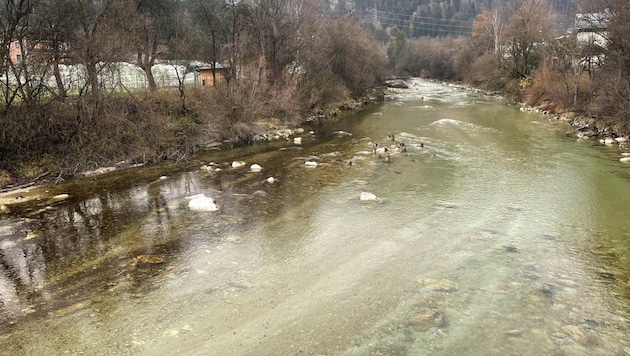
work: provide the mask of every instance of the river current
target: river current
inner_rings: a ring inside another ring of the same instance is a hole
[[[334,119],[307,128],[293,138],[200,154],[192,163],[137,168],[44,188],[70,198],[22,207],[0,222],[0,355],[594,355],[630,355],[630,167],[620,162],[620,148],[566,137],[568,126],[461,88],[414,79],[411,88],[391,94],[386,102],[353,116]],[[219,211],[193,211],[188,206],[197,193],[215,199]],[[390,151],[375,155],[373,142]],[[249,171],[254,162],[262,167],[262,172]],[[231,167],[233,160],[246,162],[243,167]]]

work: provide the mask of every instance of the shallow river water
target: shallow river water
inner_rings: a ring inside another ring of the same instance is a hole
[[[46,188],[50,194],[68,193],[69,199],[15,207],[11,215],[0,221],[0,355],[626,355],[630,354],[630,170],[619,161],[619,148],[564,137],[569,128],[539,115],[458,88],[416,80],[413,87],[360,114],[306,128],[300,145],[285,140],[202,154],[191,164],[138,168]],[[219,212],[191,211],[188,206],[191,196],[202,193],[218,203]],[[372,141],[391,148],[389,157],[372,153]],[[395,151],[390,135],[406,146],[406,152]],[[377,201],[360,201],[362,191],[376,195]],[[259,174],[248,171],[253,162],[264,168]],[[247,162],[243,168],[230,168],[235,159]],[[213,162],[222,170],[199,169]],[[306,161],[318,162],[316,167],[305,166]]]

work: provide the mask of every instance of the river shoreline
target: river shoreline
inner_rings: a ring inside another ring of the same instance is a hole
[[[620,151],[625,152],[628,148],[626,144],[629,140],[627,130],[619,130],[603,121],[574,112],[557,113],[546,110],[542,106],[534,107],[521,103],[510,101],[498,92],[492,92],[459,83],[452,83],[429,79],[421,79],[431,82],[456,87],[482,95],[492,99],[519,105],[522,111],[535,112],[550,118],[570,125],[574,130],[566,134],[577,139],[598,140],[603,144],[619,146]],[[303,125],[309,122],[317,122],[358,112],[369,106],[383,101],[385,96],[392,91],[403,89],[400,85],[414,78],[396,78],[384,82],[382,86],[371,89],[371,95],[366,95],[361,99],[344,102],[331,112],[324,115],[314,115],[304,120],[294,127],[283,125],[271,125],[264,123],[256,123],[258,133],[254,135],[253,143],[278,140],[289,140],[296,134],[304,131]],[[59,180],[44,177],[29,181],[25,181],[10,187],[4,187],[0,192],[0,216],[10,214],[12,206],[25,204],[31,201],[39,202],[53,197],[57,193],[52,190],[41,189],[43,187],[57,184]],[[66,179],[73,180],[84,178],[95,178],[111,172],[144,166],[146,164],[132,164],[123,161],[111,166],[100,167],[94,170],[79,173]],[[206,150],[219,150],[245,143],[233,142],[214,142],[207,145]]]
[[[53,173],[49,173],[32,180],[24,180],[10,186],[0,187],[0,216],[9,215],[13,206],[45,201],[60,193],[53,189],[46,189],[45,187],[57,185],[60,181],[71,181],[79,179],[96,179],[108,173],[146,166],[148,163],[136,163],[121,161],[115,164],[101,167],[93,170],[81,172],[63,179],[55,178]],[[314,114],[295,125],[289,126],[285,124],[274,124],[266,122],[256,122],[253,126],[256,132],[252,140],[251,144],[268,141],[289,140],[297,134],[304,132],[305,124],[342,117],[363,110],[372,105],[382,102],[388,89],[385,84],[371,89],[361,99],[347,100],[340,104],[332,111],[325,113]],[[211,142],[205,145],[204,150],[216,150],[229,149],[237,145],[245,145],[249,143],[241,142],[226,141],[222,142]]]

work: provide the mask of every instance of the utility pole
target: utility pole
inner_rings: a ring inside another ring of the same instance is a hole
[[[373,10],[373,24],[376,28],[378,21],[378,16],[377,7],[376,4]]]

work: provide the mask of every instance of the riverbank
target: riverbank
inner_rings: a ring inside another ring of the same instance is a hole
[[[535,112],[557,121],[566,123],[574,129],[571,131],[567,132],[567,136],[573,137],[579,139],[591,139],[607,145],[619,145],[620,150],[625,151],[629,149],[626,143],[630,142],[630,129],[619,120],[612,118],[600,118],[596,116],[591,116],[583,112],[567,110],[556,110],[560,106],[556,103],[546,101],[533,105],[522,102],[517,102],[510,100],[502,93],[498,91],[489,91],[479,88],[474,87],[461,83],[450,83],[437,80],[425,79],[438,83],[455,86],[467,90],[486,96],[495,100],[499,100],[520,106],[521,111],[531,112]]]
[[[85,178],[94,179],[107,173],[154,164],[167,160],[174,161],[188,161],[198,152],[228,149],[232,147],[266,141],[287,140],[304,131],[303,125],[341,117],[360,111],[368,106],[383,101],[387,87],[383,85],[371,89],[362,97],[358,99],[348,98],[332,106],[327,110],[322,110],[307,116],[297,116],[280,118],[268,116],[257,120],[244,120],[229,124],[206,117],[200,117],[198,104],[200,100],[189,99],[189,111],[182,116],[177,109],[171,119],[161,122],[170,129],[158,131],[163,135],[171,135],[175,137],[162,137],[157,147],[146,147],[143,157],[120,154],[101,161],[99,166],[92,169],[76,170],[74,172],[50,171],[56,165],[36,160],[19,162],[20,166],[32,168],[15,171],[13,175],[6,170],[0,169],[0,215],[9,214],[13,206],[27,204],[33,201],[45,201],[60,193],[53,189],[42,189],[42,186],[53,185],[62,181]],[[123,141],[127,138],[118,131],[116,135],[109,137],[111,141]],[[165,142],[175,146],[170,149],[160,145]],[[178,153],[164,155],[163,150],[170,150]],[[71,147],[62,148],[60,152],[67,152]],[[148,122],[158,125],[154,117]],[[19,171],[32,173],[19,176]],[[86,166],[75,162],[77,168]],[[167,107],[167,111],[173,111],[172,107]],[[149,111],[149,107],[144,107],[145,111]],[[185,146],[186,152],[180,152]],[[46,160],[54,160],[51,156]],[[211,126],[212,132],[207,131]],[[207,129],[200,129],[202,125]]]

